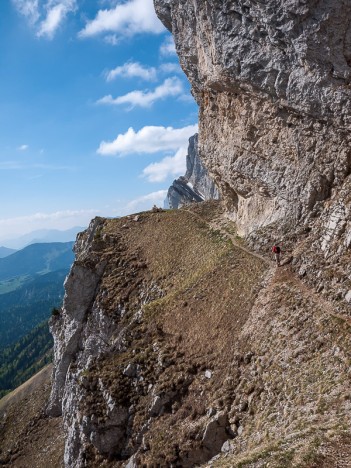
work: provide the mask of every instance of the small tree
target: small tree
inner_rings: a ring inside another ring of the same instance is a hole
[[[60,309],[59,309],[55,307],[54,307],[51,312],[52,317],[56,317],[55,318],[59,316],[60,314]]]

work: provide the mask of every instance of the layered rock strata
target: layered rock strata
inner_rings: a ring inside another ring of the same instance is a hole
[[[213,0],[154,0],[157,13],[166,26],[173,34],[180,62],[192,85],[193,94],[200,107],[199,151],[201,159],[214,179],[227,203],[228,213],[236,222],[239,234],[251,235],[253,247],[258,243],[257,232],[270,242],[275,238],[285,240],[288,235],[295,234],[295,244],[301,239],[300,234],[309,233],[313,250],[324,252],[324,262],[331,257],[334,263],[348,248],[342,239],[335,242],[336,232],[344,231],[346,240],[350,235],[350,197],[341,197],[339,193],[349,193],[351,166],[350,128],[351,120],[351,28],[350,24],[351,4],[345,0],[303,1],[269,0],[265,2],[230,0],[221,1]],[[297,259],[297,267],[311,265],[304,270],[312,272],[311,281],[322,271],[311,256],[305,253],[304,258]],[[349,267],[343,273],[342,296],[346,297],[351,288]]]
[[[168,191],[165,203],[165,208],[176,209],[188,203],[206,201],[204,200],[219,199],[220,197],[219,192],[213,180],[210,178],[206,169],[203,165],[198,153],[198,133],[189,139],[188,153],[186,159],[186,174],[183,176],[175,180]]]

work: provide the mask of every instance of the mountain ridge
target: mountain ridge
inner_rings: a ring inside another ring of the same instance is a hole
[[[42,425],[63,421],[65,440],[63,463],[68,468],[99,467],[120,468],[159,467],[332,468],[351,466],[351,400],[349,382],[351,355],[351,268],[350,261],[351,235],[351,155],[350,148],[351,6],[343,1],[310,2],[275,0],[262,2],[231,0],[153,0],[158,16],[172,33],[181,65],[188,77],[199,106],[199,157],[219,188],[222,201],[196,202],[177,210],[158,209],[118,219],[95,218],[75,242],[75,260],[65,284],[65,297],[62,307],[49,322],[55,343],[52,388]],[[272,244],[282,244],[282,259],[272,258]],[[22,447],[21,462],[32,454],[29,440]],[[9,439],[10,428],[5,437],[6,447],[15,446]]]
[[[72,250],[73,242],[60,243],[52,243],[32,244],[19,251],[17,251],[8,257],[0,258],[0,281],[8,280],[12,278],[24,275],[30,275],[42,273],[60,269],[65,267],[73,262],[74,256]]]
[[[0,258],[4,258],[16,252],[16,250],[14,249],[9,248],[2,246],[0,246]]]
[[[198,134],[196,134],[189,139],[189,144],[186,159],[186,171],[185,175],[180,177],[174,181],[168,190],[167,196],[165,202],[165,208],[176,209],[188,203],[197,202],[214,199],[219,199],[220,197],[219,193],[214,181],[210,177],[206,169],[203,165],[199,156],[198,147]]]
[[[85,227],[76,226],[67,230],[49,229],[44,229],[33,231],[16,238],[7,239],[0,242],[7,248],[12,248],[16,250],[22,249],[34,243],[42,243],[65,242],[73,242],[79,232],[83,231]]]

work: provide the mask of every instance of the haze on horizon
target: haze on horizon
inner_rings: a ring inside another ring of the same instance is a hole
[[[0,175],[1,179],[0,240],[45,228],[65,230],[77,225],[86,226],[93,216],[117,216],[148,209],[154,204],[162,205],[168,188],[172,181],[184,172],[188,138],[197,131],[197,107],[190,93],[189,84],[179,65],[172,38],[155,15],[152,0],[102,0],[95,2],[83,0],[6,0],[0,4],[1,58],[1,76],[0,100],[3,111],[0,118]]]

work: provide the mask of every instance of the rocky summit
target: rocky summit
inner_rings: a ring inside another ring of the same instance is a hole
[[[219,192],[214,182],[210,177],[199,156],[198,147],[198,133],[189,139],[189,145],[186,160],[186,174],[183,176],[175,180],[169,189],[167,195],[165,202],[165,208],[176,209],[184,205],[194,202],[199,202],[207,200],[218,199],[220,198]]]
[[[30,436],[17,446],[13,434],[36,434],[36,442],[50,426],[45,440],[54,461],[62,454],[62,439],[57,435],[63,421],[65,440],[63,463],[66,468],[97,467],[147,467],[346,468],[351,466],[350,380],[351,366],[351,218],[351,152],[350,147],[351,103],[351,4],[345,0],[306,1],[302,0],[154,0],[157,14],[174,36],[177,52],[200,109],[198,157],[219,190],[221,200],[187,204],[178,210],[154,210],[117,219],[96,218],[75,242],[75,260],[65,284],[66,292],[63,307],[50,321],[55,343],[51,397],[35,404],[36,419],[17,418],[13,409],[0,412],[2,433],[0,458],[2,465],[35,466]],[[282,246],[282,260],[279,268],[272,259],[271,248],[276,241]],[[40,387],[48,391],[47,381]]]

